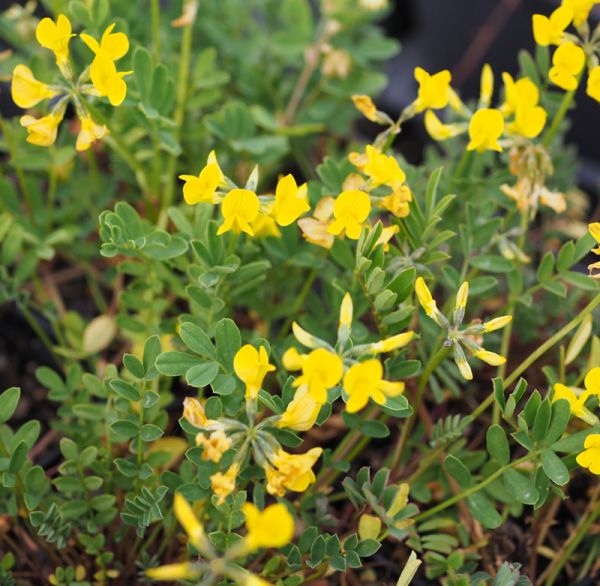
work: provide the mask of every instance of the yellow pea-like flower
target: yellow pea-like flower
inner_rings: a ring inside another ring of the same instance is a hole
[[[343,373],[343,362],[339,356],[323,348],[317,348],[311,352],[304,358],[302,366],[302,375],[296,378],[293,384],[296,387],[306,386],[309,393],[317,403],[324,404],[327,400],[327,390],[337,385],[341,378]]]
[[[596,475],[600,475],[600,434],[590,434],[585,438],[584,445],[584,451],[579,454],[576,458],[577,463],[582,467],[590,470],[590,472]]]
[[[408,216],[410,212],[410,208],[409,204],[412,200],[412,192],[407,184],[404,184],[396,189],[390,194],[382,198],[378,204],[381,208],[389,210],[395,217],[402,218]],[[397,226],[391,226],[384,229],[378,243],[384,243],[384,250],[387,250],[386,245],[396,231]]]
[[[286,409],[277,423],[277,427],[290,429],[296,431],[307,431],[314,426],[322,405],[316,401],[306,386],[301,386],[296,392],[293,399],[288,405]]]
[[[376,187],[384,184],[393,187],[398,187],[405,182],[406,176],[400,167],[395,157],[384,154],[380,152],[372,145],[366,145],[366,152],[367,163],[362,167],[362,171],[370,178],[372,186]]]
[[[465,129],[461,124],[444,124],[432,110],[427,110],[424,117],[425,127],[429,135],[436,141],[443,141],[461,134]]]
[[[232,445],[232,440],[227,436],[223,430],[216,430],[207,437],[204,433],[198,433],[196,437],[196,445],[203,448],[202,457],[203,460],[209,460],[218,463],[223,455]]]
[[[549,17],[539,14],[534,14],[532,18],[533,33],[536,43],[541,46],[559,45],[563,37],[564,30],[568,27],[573,18],[573,10],[568,6],[563,5],[554,10]]]
[[[107,126],[98,124],[88,114],[80,118],[81,127],[76,142],[76,150],[81,152],[87,150],[95,141],[103,138],[108,132]]]
[[[534,138],[541,133],[546,123],[547,117],[547,112],[540,106],[529,107],[531,108],[519,107],[516,111],[514,121],[508,125],[508,130],[513,133],[518,134],[527,138]]]
[[[54,114],[50,114],[38,119],[26,114],[20,118],[20,124],[28,130],[27,142],[38,146],[51,146],[56,140],[58,127],[62,119],[62,115]]]
[[[374,343],[370,345],[370,350],[374,353],[387,353],[406,346],[411,341],[414,336],[413,330],[395,335]]]
[[[334,215],[334,221],[327,227],[327,232],[334,235],[338,235],[344,230],[347,237],[353,240],[357,240],[362,232],[363,224],[369,215],[371,208],[371,203],[368,194],[359,190],[345,190],[336,198],[333,211]]]
[[[218,498],[219,504],[222,504],[228,496],[232,493],[235,488],[236,480],[240,470],[238,463],[233,463],[225,473],[215,473],[210,478],[212,491]]]
[[[385,404],[388,397],[398,396],[404,392],[405,386],[404,382],[392,382],[383,380],[383,367],[378,359],[369,359],[355,364],[349,368],[344,377],[343,385],[348,397],[346,404],[346,410],[350,413],[354,413],[364,408],[368,403],[369,399],[373,399],[377,403],[381,405]]]
[[[360,111],[366,118],[373,122],[377,122],[377,109],[375,105],[370,97],[365,95],[353,95],[352,100],[356,109]]]
[[[46,84],[36,79],[31,70],[24,65],[20,64],[14,68],[12,76],[11,91],[13,101],[18,106],[25,109],[33,107],[41,101],[55,96],[59,93],[54,91]]]
[[[282,357],[282,362],[287,371],[294,371],[301,370],[303,361],[303,355],[300,354],[296,347],[292,346],[287,350],[284,353]]]
[[[308,348],[315,348],[319,347],[320,342],[317,338],[302,328],[297,322],[292,322],[292,328],[293,334],[300,343]]]
[[[353,318],[353,302],[351,297],[349,293],[346,293],[343,298],[340,307],[339,324],[340,326],[351,327]]]
[[[36,36],[37,40],[42,47],[49,49],[55,54],[56,61],[59,66],[67,63],[69,54],[69,42],[72,36],[72,27],[68,18],[64,14],[59,14],[55,23],[50,17],[43,18],[39,23],[36,29]]]
[[[282,235],[275,219],[273,216],[268,214],[259,212],[259,213],[255,219],[251,224],[251,228],[254,233],[254,236],[258,238],[271,237],[280,238]]]
[[[95,89],[99,96],[106,96],[112,106],[118,106],[122,103],[126,96],[127,90],[127,86],[123,78],[132,73],[132,71],[118,72],[114,62],[105,52],[99,52],[95,57],[90,67],[90,76]]]
[[[429,317],[433,316],[437,310],[437,306],[436,302],[433,298],[431,292],[422,277],[418,277],[415,282],[414,290],[421,305]]]
[[[185,182],[183,188],[184,201],[189,205],[194,205],[201,202],[209,203],[213,203],[216,191],[223,179],[223,175],[217,162],[213,162],[207,164],[200,172],[198,176],[182,174],[178,177]]]
[[[504,72],[502,75],[505,92],[505,102],[499,109],[505,114],[509,114],[514,112],[521,108],[530,108],[536,106],[539,101],[539,90],[532,80],[527,77],[521,78],[515,81],[513,77],[508,73]]]
[[[427,109],[441,109],[447,107],[450,97],[450,89],[451,75],[448,70],[444,70],[432,75],[418,66],[414,71],[414,77],[419,84],[418,95],[415,101],[415,108],[416,112],[421,112]]]
[[[474,352],[474,356],[479,359],[488,364],[494,366],[500,366],[506,362],[506,358],[496,353],[483,349]]]
[[[395,234],[399,233],[400,229],[398,225],[393,225],[384,227],[381,234],[376,243],[378,245],[383,245],[384,252],[388,252],[390,247],[389,243]],[[404,215],[407,215],[408,211],[408,202],[403,202],[407,209],[406,208],[407,213]],[[394,211],[390,210],[395,216],[396,214]],[[400,210],[395,210],[396,212],[400,212]],[[388,210],[387,206],[385,206]]]
[[[287,226],[291,224],[299,218],[303,214],[310,210],[310,205],[308,204],[307,187],[306,183],[298,186],[293,176],[289,174],[279,179],[276,189],[274,206],[271,213],[279,226]]]
[[[146,575],[153,580],[160,581],[191,580],[198,576],[198,572],[195,568],[193,563],[189,562],[183,562],[181,563],[169,564],[153,568],[146,569]]]
[[[224,220],[217,232],[218,236],[228,231],[232,231],[236,234],[244,232],[251,236],[255,236],[250,224],[254,221],[258,215],[260,205],[258,197],[253,191],[245,189],[236,189],[230,191],[224,198],[221,206],[221,210]]]
[[[484,108],[476,111],[469,123],[469,131],[470,141],[467,147],[468,150],[476,150],[481,153],[487,150],[503,151],[498,141],[504,130],[504,119],[499,110],[495,109]]]
[[[563,7],[572,10],[573,24],[578,27],[587,21],[591,10],[594,5],[599,3],[599,0],[562,0]]]
[[[197,427],[206,427],[210,422],[206,415],[203,404],[196,398],[192,397],[186,397],[183,402],[183,417],[191,424]]]
[[[263,381],[267,373],[275,370],[275,366],[269,363],[269,358],[266,350],[264,346],[260,346],[258,350],[250,344],[246,344],[236,353],[233,363],[235,373],[238,377],[246,386],[246,399],[255,399],[262,387]]]
[[[292,516],[285,505],[279,503],[267,506],[262,512],[252,503],[247,502],[242,506],[242,510],[246,518],[245,522],[248,533],[244,539],[244,546],[249,551],[253,551],[260,548],[280,548],[288,544],[293,537],[295,524]]]
[[[480,84],[480,104],[484,107],[488,107],[491,101],[492,96],[494,87],[494,78],[493,71],[489,64],[485,64],[482,70]]]
[[[590,411],[585,407],[585,403],[590,394],[589,392],[585,392],[578,396],[573,390],[567,386],[560,383],[556,383],[553,388],[553,393],[552,402],[555,402],[559,400],[565,400],[569,403],[571,414],[581,419],[590,425],[594,425],[598,423],[598,418]]]
[[[116,25],[113,23],[104,30],[100,43],[93,37],[85,33],[81,33],[80,37],[95,55],[101,52],[106,54],[109,58],[115,61],[123,57],[129,51],[129,40],[126,34],[121,32],[113,33],[113,30]]]
[[[584,381],[585,387],[587,391],[590,395],[595,394],[600,400],[600,367],[595,367],[588,372],[586,376]]]
[[[455,303],[455,311],[460,309],[464,310],[466,306],[468,299],[469,285],[467,281],[462,283],[462,284],[457,293]]]
[[[553,65],[549,72],[549,79],[556,85],[567,91],[576,89],[578,82],[578,76],[584,67],[585,61],[585,54],[582,48],[572,42],[566,42],[559,46],[554,53],[552,59]]]
[[[272,462],[273,466],[267,465],[265,471],[267,478],[267,492],[274,495],[283,496],[286,490],[290,490],[296,492],[304,492],[316,479],[315,475],[312,469],[314,465],[322,453],[322,448],[315,447],[302,454],[290,454],[281,449],[272,457]]]
[[[483,324],[486,333],[494,331],[502,328],[512,321],[512,316],[508,315],[500,316],[501,317],[494,318]]]
[[[586,90],[587,95],[600,103],[600,66],[596,66],[589,72],[587,81]]]
[[[181,525],[188,536],[191,544],[198,549],[201,548],[205,538],[205,534],[204,529],[187,500],[178,492],[176,492],[174,498],[174,509],[175,515]]]

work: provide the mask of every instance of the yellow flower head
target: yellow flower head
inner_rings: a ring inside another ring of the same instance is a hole
[[[384,252],[388,252],[390,246],[389,244],[395,234],[399,233],[400,229],[398,225],[390,225],[392,226],[387,226],[382,229],[382,232],[375,245],[383,245]]]
[[[282,360],[283,366],[289,371],[294,371],[301,370],[303,361],[303,355],[300,354],[296,347],[292,346],[287,350],[283,353]]]
[[[188,501],[178,492],[176,492],[174,498],[174,509],[175,515],[187,534],[192,545],[198,549],[201,548],[205,538],[205,533],[202,524],[200,523]]]
[[[573,24],[578,27],[587,21],[591,10],[594,5],[599,3],[599,0],[562,0],[562,5],[572,11],[573,17]]]
[[[501,111],[506,114],[514,113],[520,108],[530,108],[536,106],[539,100],[539,90],[535,84],[528,77],[524,77],[515,81],[509,73],[504,72],[502,76],[504,84],[505,94],[505,102],[501,107]]]
[[[484,349],[481,349],[474,352],[474,356],[479,359],[488,364],[494,366],[500,366],[506,362],[506,358],[498,354]]]
[[[414,289],[420,304],[429,317],[433,317],[438,310],[436,302],[433,298],[431,293],[424,280],[421,276],[416,279]]]
[[[121,32],[113,33],[112,31],[116,25],[113,23],[104,30],[100,43],[90,35],[83,33],[79,34],[81,38],[90,49],[96,55],[102,52],[112,60],[115,61],[123,57],[129,51],[129,41],[127,35]]]
[[[483,324],[485,329],[485,333],[493,331],[500,329],[504,327],[512,320],[512,316],[508,315],[500,316],[501,317],[494,318]]]
[[[307,200],[307,187],[306,183],[298,187],[294,178],[290,173],[280,179],[277,184],[274,205],[271,213],[279,226],[287,226],[291,224],[299,218],[303,214],[310,210],[310,207]]]
[[[81,127],[76,142],[76,150],[81,152],[87,150],[96,140],[100,140],[106,135],[108,131],[106,126],[97,124],[88,114],[80,118]]]
[[[279,496],[283,496],[286,490],[290,490],[296,492],[303,492],[314,482],[316,478],[312,468],[322,453],[322,448],[316,447],[303,454],[290,454],[281,449],[273,456],[272,461],[274,468],[268,465],[265,470],[267,477],[267,491],[271,494]]]
[[[598,418],[585,407],[585,403],[590,394],[589,392],[584,392],[578,396],[574,390],[560,383],[556,383],[554,386],[554,391],[552,401],[565,400],[569,403],[571,414],[581,419],[592,426],[598,423]]]
[[[377,116],[377,109],[375,105],[370,97],[365,95],[353,95],[352,98],[354,105],[365,117],[371,121],[376,122],[378,121]]]
[[[578,84],[578,76],[584,67],[585,61],[585,54],[582,48],[572,42],[566,42],[559,46],[554,53],[552,59],[553,66],[550,68],[549,75],[550,80],[555,84],[565,90],[574,90]]]
[[[234,462],[225,473],[215,473],[210,477],[212,492],[218,496],[218,503],[222,504],[225,500],[233,491],[235,487],[237,475],[239,474],[239,464]]]
[[[429,135],[436,141],[443,141],[456,136],[464,132],[464,127],[459,124],[444,124],[432,110],[427,110],[425,114],[425,127]]]
[[[118,72],[114,62],[105,52],[99,52],[95,57],[90,67],[90,76],[95,89],[99,96],[106,96],[112,106],[119,106],[126,97],[127,87],[123,78],[132,73],[132,71]]]
[[[406,178],[405,174],[400,167],[395,157],[386,155],[379,152],[373,145],[366,145],[366,152],[367,161],[361,170],[370,178],[373,188],[383,184],[388,185],[393,188],[399,187],[405,182]]]
[[[584,383],[588,394],[591,395],[596,395],[600,400],[600,367],[595,367],[590,370],[586,375]]]
[[[585,438],[584,445],[584,451],[579,454],[576,459],[577,462],[581,467],[589,469],[592,474],[600,475],[600,434],[590,434]]]
[[[39,146],[51,146],[56,140],[58,127],[62,119],[62,115],[50,114],[38,119],[26,114],[20,118],[20,124],[27,129],[28,133],[27,142]]]
[[[191,580],[198,576],[198,572],[195,568],[193,563],[189,562],[183,562],[181,563],[169,564],[153,568],[146,569],[146,575],[153,580],[161,581]]]
[[[594,237],[599,247],[592,249],[595,254],[600,255],[600,222],[595,222],[588,225],[589,233]],[[598,278],[600,275],[596,272],[596,269],[600,269],[600,263],[596,262],[588,265],[588,270],[590,274],[593,278]]]
[[[588,76],[586,88],[586,92],[588,96],[589,96],[600,103],[600,65],[597,65],[590,71]]]
[[[203,460],[209,460],[218,463],[221,459],[222,455],[232,446],[232,440],[221,430],[216,430],[207,437],[204,433],[198,433],[196,437],[196,445],[203,448],[202,457]]]
[[[282,235],[280,230],[274,217],[268,214],[259,212],[255,220],[251,224],[251,228],[254,233],[254,236],[258,238],[270,237],[281,238]]]
[[[24,65],[19,64],[13,69],[11,89],[12,97],[15,104],[21,108],[26,109],[34,106],[41,101],[56,96],[58,92],[51,89],[44,83],[36,79],[30,69]]]
[[[233,363],[235,373],[238,377],[246,386],[246,399],[255,399],[262,387],[263,381],[267,373],[275,370],[275,367],[269,363],[269,358],[266,350],[264,346],[260,346],[259,350],[250,344],[246,344],[236,353]]]
[[[415,102],[415,108],[417,112],[421,112],[427,109],[441,109],[447,107],[450,97],[450,90],[451,74],[447,69],[431,75],[422,68],[418,67],[414,71],[414,76],[419,85],[418,96]]]
[[[484,107],[488,107],[491,101],[492,96],[494,87],[494,78],[492,68],[486,63],[482,69],[480,84],[480,104]]]
[[[52,50],[55,55],[57,64],[62,65],[67,64],[69,53],[69,42],[72,35],[72,27],[68,18],[62,14],[57,17],[56,24],[51,18],[43,18],[39,23],[36,30],[36,37],[39,44],[43,47]]]
[[[294,520],[285,505],[279,503],[268,506],[261,512],[254,504],[246,502],[243,506],[242,509],[246,518],[246,527],[248,532],[244,540],[245,549],[249,551],[253,551],[260,548],[280,548],[286,545],[292,540],[294,532]]]
[[[467,281],[462,283],[462,284],[457,293],[455,303],[455,310],[464,310],[466,306],[468,298],[469,286]]]
[[[350,328],[352,324],[353,316],[353,302],[351,297],[349,293],[345,293],[340,306],[339,323],[340,326],[344,326]]]
[[[541,133],[546,123],[547,117],[546,111],[540,106],[530,107],[531,108],[519,107],[516,111],[515,118],[513,122],[508,125],[508,130],[513,133],[518,134],[527,138],[534,138]]]
[[[504,130],[504,119],[500,111],[495,109],[484,108],[476,111],[469,123],[469,131],[470,141],[467,147],[468,150],[475,150],[482,152],[489,150],[501,151],[502,149],[498,141]]]
[[[397,217],[402,218],[408,216],[410,212],[410,208],[409,204],[412,200],[412,192],[406,183],[395,190],[390,194],[381,199],[378,205],[382,208],[387,210]],[[394,235],[390,231],[396,232],[397,230],[393,231],[398,226],[385,228],[383,229],[389,231],[384,235],[383,233],[381,238],[389,236],[390,237]]]
[[[258,196],[252,191],[245,189],[236,189],[230,191],[224,198],[221,206],[221,210],[224,220],[223,224],[218,229],[217,234],[219,235],[231,230],[236,234],[244,232],[251,236],[255,235],[249,223],[254,221],[258,215],[260,206]]]
[[[184,409],[183,412],[183,416],[188,422],[196,427],[206,427],[210,422],[206,415],[203,404],[196,398],[192,397],[186,397],[183,402]]]
[[[285,428],[297,431],[307,431],[314,426],[322,405],[317,402],[309,392],[307,386],[301,386],[296,392],[293,399],[288,405],[285,411],[277,423],[278,428]]]
[[[414,331],[407,331],[409,332],[404,332],[374,343],[370,345],[371,352],[376,353],[387,353],[406,346],[412,339],[414,335]]]
[[[303,236],[308,242],[327,249],[331,248],[334,242],[334,236],[327,231],[329,221],[333,214],[333,210],[335,201],[333,197],[323,197],[316,205],[313,213],[313,217],[302,218],[298,220],[298,225],[302,232]]]
[[[317,348],[311,352],[304,358],[302,366],[302,375],[296,378],[293,384],[296,387],[306,385],[308,392],[316,402],[322,404],[326,402],[327,398],[327,390],[337,385],[341,378],[343,373],[343,362],[339,356],[323,348]]]
[[[361,410],[366,406],[370,398],[380,405],[384,405],[388,397],[398,396],[404,392],[405,384],[402,382],[391,382],[383,380],[383,368],[380,361],[376,359],[369,359],[353,365],[348,370],[345,375],[343,384],[344,388],[348,395],[348,399],[346,403],[346,408],[349,413],[353,413]]]
[[[365,192],[358,190],[345,190],[335,200],[333,212],[335,218],[326,230],[331,234],[338,235],[344,230],[349,239],[356,240],[359,238],[362,231],[363,224],[369,215],[371,208],[371,203],[369,197]]]
[[[215,194],[217,189],[223,180],[223,174],[215,158],[215,162],[208,162],[206,166],[201,170],[198,176],[190,175],[180,175],[179,178],[186,182],[183,187],[184,201],[189,205],[194,205],[201,202],[213,203]]]
[[[563,5],[553,11],[549,18],[540,14],[534,14],[532,20],[534,38],[536,43],[541,46],[556,45],[560,45],[564,31],[569,25],[573,18],[573,12],[571,8]]]

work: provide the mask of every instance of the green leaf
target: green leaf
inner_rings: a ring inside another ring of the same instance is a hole
[[[217,346],[217,356],[220,363],[231,373],[233,369],[233,360],[235,355],[241,347],[241,338],[239,330],[234,322],[230,319],[224,318],[217,323],[215,329],[215,338]]]
[[[216,352],[213,344],[210,338],[201,327],[191,322],[185,322],[181,325],[180,332],[180,337],[188,348],[192,351],[211,360],[216,360]]]
[[[556,453],[549,449],[546,448],[541,450],[541,461],[544,472],[556,485],[563,486],[567,484],[569,480],[569,473],[568,469],[561,459]]]
[[[493,503],[490,499],[480,492],[467,497],[467,505],[468,509],[471,513],[485,528],[492,529],[499,527],[502,523],[502,518],[495,508]]]
[[[522,503],[532,505],[536,503],[538,496],[537,491],[533,483],[529,478],[513,469],[514,468],[509,468],[503,472],[504,484],[509,493],[517,500]]]
[[[545,399],[541,404],[535,416],[533,427],[533,434],[534,440],[538,441],[538,442],[544,439],[549,427],[551,414],[551,404],[549,399]]]
[[[186,382],[191,386],[199,388],[207,386],[213,382],[219,371],[219,365],[215,362],[205,362],[207,363],[198,364],[189,369],[186,374]]]
[[[506,273],[510,272],[514,269],[514,265],[510,260],[498,255],[480,255],[471,259],[471,265],[483,271],[495,273]]]
[[[355,550],[357,554],[361,557],[369,557],[375,554],[381,547],[381,543],[374,539],[366,539],[359,542]]]
[[[12,454],[8,468],[8,472],[13,473],[17,473],[22,467],[25,463],[29,449],[28,443],[24,440],[18,443]]]
[[[362,422],[360,426],[360,430],[364,435],[368,437],[381,438],[388,437],[390,434],[389,428],[383,422],[374,420]]]
[[[500,425],[494,424],[488,430],[486,435],[487,449],[491,457],[500,465],[506,465],[510,460],[510,449],[508,440],[505,432]]]
[[[549,251],[544,256],[537,270],[537,274],[536,274],[538,282],[542,283],[546,283],[552,278],[554,267],[554,262],[555,262],[553,253]]]
[[[154,68],[151,54],[148,50],[141,46],[136,48],[133,54],[133,64],[134,78],[142,101],[147,102],[149,98],[152,87]]]
[[[113,390],[120,396],[130,401],[136,401],[140,400],[141,396],[139,390],[133,385],[123,380],[119,379],[114,379],[109,382],[109,387]]]
[[[181,352],[171,351],[173,352],[165,352],[159,355],[156,361],[156,367],[160,374],[171,377],[184,375],[191,368],[203,362],[195,356]]]
[[[140,431],[140,435],[143,441],[147,442],[151,442],[156,440],[163,435],[163,431],[157,426],[153,424],[146,424],[141,427]]]
[[[10,419],[16,410],[20,397],[20,389],[17,387],[11,387],[0,394],[0,423],[4,423]]]
[[[111,430],[116,434],[125,438],[131,438],[137,435],[138,431],[138,426],[131,421],[125,420],[117,420],[110,425]]]
[[[461,488],[467,488],[472,485],[472,477],[470,472],[461,460],[452,455],[448,455],[444,461],[444,466],[449,475],[457,481]]]
[[[145,370],[144,366],[137,357],[131,354],[125,354],[123,357],[123,363],[126,369],[135,377],[139,379],[143,378],[145,375]]]
[[[545,443],[551,444],[557,441],[564,433],[570,420],[571,415],[569,402],[565,399],[560,399],[552,403],[552,411],[550,423],[544,439]]]

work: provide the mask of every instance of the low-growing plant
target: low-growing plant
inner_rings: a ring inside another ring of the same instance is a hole
[[[48,352],[36,359],[35,383],[11,387],[0,394],[0,584],[102,585],[172,581],[203,585],[408,584],[440,583],[448,586],[592,584],[598,577],[600,497],[600,340],[594,318],[600,301],[598,261],[585,266],[588,253],[600,254],[600,222],[588,223],[587,202],[575,188],[576,154],[564,145],[568,114],[582,85],[588,98],[600,101],[600,31],[587,23],[592,1],[566,0],[550,15],[533,15],[534,54],[519,52],[517,77],[483,66],[478,99],[461,98],[447,70],[431,73],[417,67],[415,99],[395,117],[377,108],[372,99],[386,82],[377,67],[398,48],[374,23],[388,9],[385,0],[235,0],[174,2],[43,1],[49,16],[37,19],[34,1],[1,14],[0,31],[14,49],[1,55],[15,104],[29,111],[18,119],[2,119],[0,287],[2,303],[14,306]],[[392,147],[408,121],[420,117],[432,140],[421,164],[411,165]],[[361,113],[379,133],[365,146],[354,139],[350,123]]]

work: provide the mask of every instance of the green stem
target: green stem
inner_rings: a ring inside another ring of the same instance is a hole
[[[294,302],[287,318],[279,330],[278,337],[281,338],[285,337],[289,331],[292,323],[301,309],[309,293],[314,282],[320,271],[319,269],[313,268],[306,279],[302,288],[298,294]]]
[[[179,143],[181,136],[181,130],[185,116],[186,99],[188,94],[188,89],[193,31],[193,23],[189,23],[183,28],[183,32],[179,60],[179,65],[176,106],[174,116],[175,127],[173,131],[175,141]],[[177,160],[177,156],[171,155],[167,163],[166,182],[159,220],[159,227],[163,228],[166,227],[168,219],[167,214],[167,210],[173,201],[175,186],[174,176],[176,171]]]
[[[499,468],[488,477],[480,482],[476,485],[462,491],[430,509],[421,513],[414,518],[414,522],[420,522],[446,509],[460,501],[478,492],[490,484],[496,479],[502,475],[507,469],[515,467],[529,460],[533,457],[537,456],[537,452],[533,452],[513,462]]]
[[[575,89],[567,91],[564,95],[561,103],[554,117],[550,126],[543,136],[542,143],[543,147],[548,147],[554,138],[574,99],[581,77],[581,73],[577,78],[577,85]]]
[[[153,51],[153,56],[155,61],[158,62],[160,61],[160,0],[151,0],[151,20]]]

